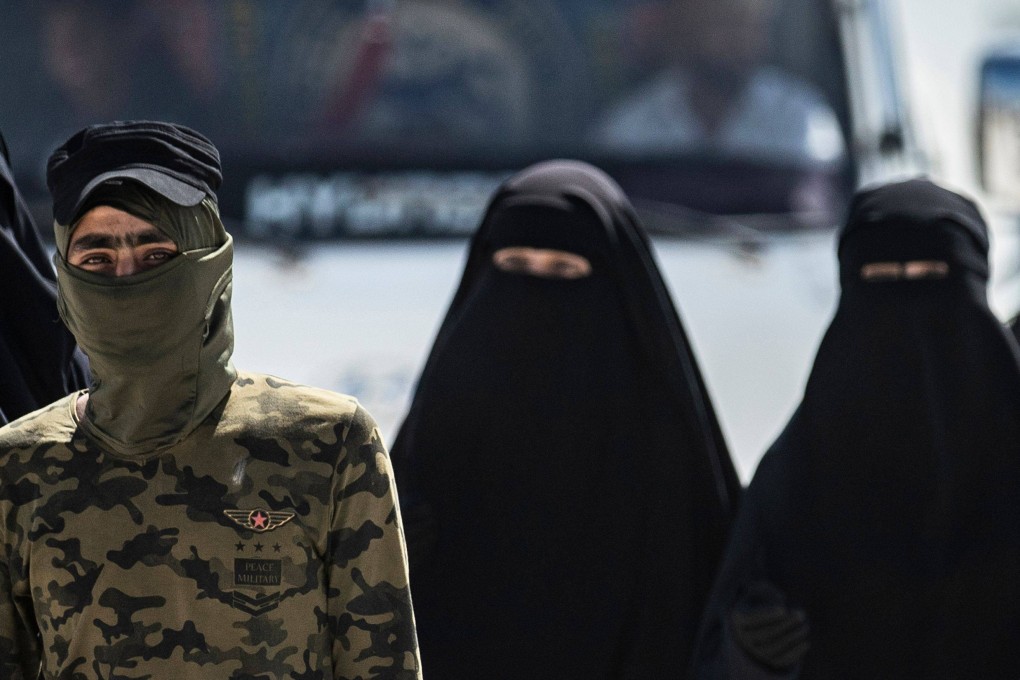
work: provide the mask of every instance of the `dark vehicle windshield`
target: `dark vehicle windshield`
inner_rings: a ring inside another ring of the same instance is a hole
[[[596,163],[615,176],[656,229],[719,230],[729,223],[712,216],[740,216],[748,223],[784,229],[831,225],[852,186],[853,165],[846,140],[849,123],[837,22],[829,3],[817,0],[179,0],[54,0],[9,5],[0,26],[0,72],[6,95],[0,99],[0,122],[25,192],[44,205],[43,168],[48,152],[79,127],[109,119],[156,118],[188,124],[209,136],[222,151],[227,179],[220,196],[222,210],[240,236],[318,238],[469,233],[475,226],[488,196],[504,176],[530,162],[550,157],[576,157]]]

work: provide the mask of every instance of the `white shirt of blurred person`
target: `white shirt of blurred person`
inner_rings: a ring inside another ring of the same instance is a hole
[[[776,9],[776,0],[673,0],[664,9],[663,53],[670,66],[623,101],[611,107],[596,129],[596,141],[611,151],[626,154],[666,154],[680,151],[707,152],[770,160],[821,163],[839,162],[846,149],[837,118],[821,94],[812,85],[762,61],[768,49],[768,29]]]

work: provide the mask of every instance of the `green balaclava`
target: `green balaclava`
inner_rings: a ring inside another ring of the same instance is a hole
[[[108,451],[125,456],[143,455],[174,445],[189,435],[223,400],[237,376],[230,359],[234,347],[230,305],[232,281],[232,239],[223,226],[215,203],[208,197],[195,206],[180,206],[138,183],[120,179],[100,185],[89,196],[70,225],[54,224],[57,249],[54,259],[58,276],[59,309],[61,316],[90,360],[92,383],[82,428]],[[114,277],[88,272],[66,262],[71,235],[78,221],[88,210],[100,204],[120,209],[155,226],[175,242],[180,254],[159,267],[131,276]]]

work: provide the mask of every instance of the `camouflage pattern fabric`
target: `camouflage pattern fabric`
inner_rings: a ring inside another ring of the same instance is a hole
[[[0,429],[0,677],[6,680],[279,679],[309,680],[420,679],[420,670],[402,532],[389,459],[373,421],[355,399],[261,375],[241,373],[228,398],[195,432],[178,445],[146,456],[117,457],[100,449],[75,426],[73,395]]]

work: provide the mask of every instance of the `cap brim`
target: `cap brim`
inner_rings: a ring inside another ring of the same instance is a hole
[[[57,220],[65,224],[78,217],[78,213],[92,192],[103,183],[113,179],[131,179],[137,181],[178,205],[188,207],[197,205],[206,197],[206,193],[200,189],[161,172],[147,168],[121,168],[98,175],[83,187],[75,204],[69,215],[61,216],[56,216]]]

